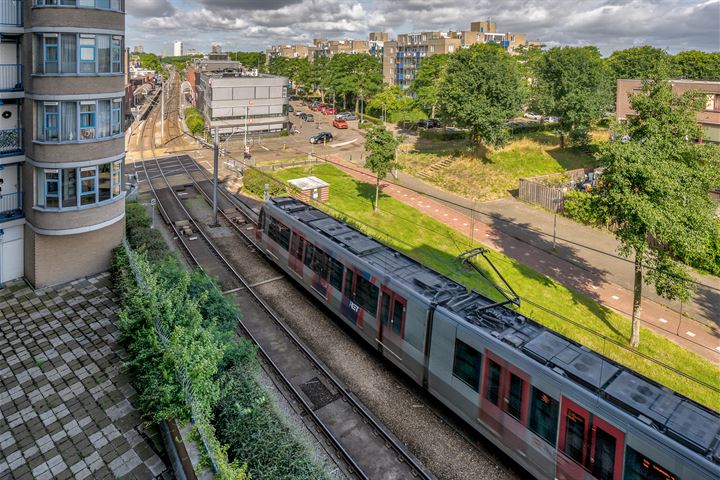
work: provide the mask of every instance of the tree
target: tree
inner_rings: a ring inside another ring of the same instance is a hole
[[[600,119],[612,103],[612,91],[610,71],[596,47],[556,47],[545,52],[538,68],[537,86],[533,100],[533,108],[543,115],[555,115],[560,117],[561,146],[564,146],[565,134],[572,134],[581,138],[586,138],[585,134],[595,120]]]
[[[425,109],[430,108],[430,117],[434,119],[439,98],[439,87],[443,80],[446,71],[449,55],[447,54],[438,54],[429,56],[423,59],[417,71],[416,78],[411,82],[410,91],[414,93],[416,102],[421,108]]]
[[[632,140],[625,142],[612,142],[601,148],[599,158],[605,167],[599,186],[591,197],[600,211],[606,212],[607,218],[596,220],[609,223],[621,244],[620,254],[634,257],[635,272],[631,343],[635,348],[640,344],[639,332],[643,283],[654,284],[658,294],[669,299],[687,300],[692,291],[688,270],[677,258],[707,256],[716,226],[714,218],[715,206],[708,193],[720,183],[720,152],[716,146],[699,144],[693,141],[699,134],[695,112],[701,108],[702,100],[695,94],[674,95],[667,77],[659,73],[651,79],[645,80],[641,91],[631,97],[630,103],[636,114],[629,118],[628,124],[614,126],[622,134],[628,134]]]
[[[474,140],[497,146],[503,145],[508,134],[504,124],[520,112],[524,95],[521,75],[516,61],[499,46],[490,44],[480,44],[459,51],[449,57],[445,76],[440,88],[438,101],[442,118],[471,129]]]
[[[674,68],[674,72],[679,78],[695,80],[720,80],[720,53],[716,52],[709,53],[696,50],[677,53],[672,59],[672,63]]]
[[[400,142],[393,134],[382,127],[374,127],[367,133],[365,146],[370,153],[367,157],[366,162],[364,166],[376,174],[376,185],[374,207],[374,211],[378,211],[379,193],[380,182],[392,169],[397,168],[396,157],[396,150]]]
[[[649,78],[657,72],[658,67],[664,66],[668,64],[670,57],[664,50],[647,45],[643,46],[630,48],[613,52],[607,60],[608,65],[612,72],[614,80],[621,79],[644,79]]]
[[[382,89],[382,66],[379,59],[363,54],[344,54],[340,53],[333,56],[327,63],[326,74],[323,78],[325,89],[343,98],[343,107],[347,107],[348,97],[355,97],[355,110],[358,111],[360,98],[367,98]]]
[[[388,116],[395,116],[401,112],[411,110],[413,102],[412,99],[405,95],[405,94],[401,88],[397,86],[387,86],[384,90],[374,95],[367,104],[368,109],[378,112],[382,112],[383,108]]]
[[[229,52],[228,56],[230,60],[237,61],[241,63],[244,67],[249,69],[256,68],[261,72],[265,71],[266,65],[266,55],[262,52],[246,52],[238,51],[236,52]]]

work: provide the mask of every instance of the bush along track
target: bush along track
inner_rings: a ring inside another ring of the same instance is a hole
[[[202,272],[187,272],[165,244],[164,254],[150,225],[150,219],[142,206],[129,201],[127,211],[127,242],[115,249],[113,259],[113,272],[121,300],[119,324],[122,342],[128,353],[127,367],[138,393],[137,406],[147,420],[155,422],[175,418],[181,421],[192,420],[196,431],[205,445],[206,459],[220,479],[325,479],[329,477],[323,467],[315,462],[309,449],[297,433],[285,422],[270,396],[256,380],[260,370],[254,346],[247,340],[236,336],[235,330],[240,313],[236,305],[224,297],[214,281]]]

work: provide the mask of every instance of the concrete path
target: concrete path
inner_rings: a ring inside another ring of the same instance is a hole
[[[552,232],[553,215],[511,199],[473,206],[472,202],[429,185],[403,172],[399,172],[398,183],[384,182],[382,191],[463,233],[468,235],[578,292],[582,293],[630,318],[632,310],[632,264],[616,255],[616,244],[612,236],[604,232],[577,224],[567,219],[558,217],[558,238],[554,252]],[[683,308],[700,321],[687,318],[663,303],[646,288],[647,295],[643,300],[642,323],[682,346],[720,364],[720,330],[716,322],[720,321],[720,290],[709,283],[710,287],[703,287],[692,304]],[[330,156],[330,160],[355,178],[368,182],[374,182],[374,176],[368,171],[337,156]],[[470,208],[484,212],[480,214],[471,213]]]

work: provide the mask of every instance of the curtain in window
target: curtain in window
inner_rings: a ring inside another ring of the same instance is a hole
[[[111,165],[112,164],[108,163],[98,165],[98,189],[99,201],[103,201],[111,199]]]
[[[75,102],[62,102],[61,121],[61,139],[64,141],[77,141],[77,107]]]
[[[61,69],[62,73],[77,73],[77,38],[76,34],[62,34],[61,39],[61,56],[62,62]]]
[[[97,48],[98,72],[107,73],[111,71],[110,48],[110,35],[98,35],[96,39],[97,41]],[[103,8],[108,8],[106,7],[100,7]]]
[[[37,139],[41,141],[45,140],[45,116],[44,104],[41,102],[35,102],[36,108],[37,109],[36,116],[36,133]]]
[[[42,35],[35,35],[35,44],[34,55],[35,73],[44,73],[44,50],[43,52],[44,44]]]
[[[107,137],[110,136],[110,100],[98,100],[97,125],[97,138]]]

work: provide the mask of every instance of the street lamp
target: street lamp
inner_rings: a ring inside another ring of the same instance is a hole
[[[2,269],[2,256],[3,247],[2,249],[3,241],[4,233],[5,233],[3,229],[0,229],[0,288],[4,287],[3,286]]]
[[[155,211],[156,203],[157,203],[155,198],[152,198],[150,202],[152,214],[152,219],[151,228],[155,228],[154,221],[155,215]]]

